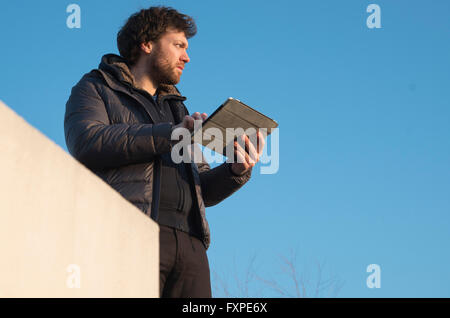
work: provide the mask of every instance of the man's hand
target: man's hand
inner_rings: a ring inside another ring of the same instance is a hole
[[[194,120],[202,120],[202,123],[209,116],[205,113],[200,114],[199,112],[195,112],[192,116],[186,115],[181,123],[175,126],[174,126],[172,131],[174,132],[179,129],[187,129],[191,132],[193,132],[194,128]],[[172,143],[176,143],[180,140],[172,140]],[[179,135],[183,135],[181,134],[176,134]]]
[[[194,128],[194,120],[202,120],[202,122],[209,116],[205,113],[200,114],[199,112],[195,112],[192,116],[186,115],[181,123],[173,128],[175,129],[180,127],[188,129],[192,132]]]
[[[243,174],[255,166],[255,165],[259,160],[263,150],[265,143],[264,137],[262,133],[258,130],[257,137],[257,150],[247,135],[244,134],[239,137],[243,142],[244,140],[245,148],[244,150],[238,142],[239,141],[234,141],[234,152],[235,162],[232,163],[231,168],[233,172],[237,175]],[[240,162],[235,161],[237,158],[241,158],[237,161],[242,161]]]

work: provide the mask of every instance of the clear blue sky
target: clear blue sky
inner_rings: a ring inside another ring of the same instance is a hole
[[[450,126],[450,2],[444,0],[426,1],[176,1],[7,1],[2,3],[0,13],[1,54],[0,99],[65,150],[63,123],[65,104],[72,86],[87,72],[97,67],[104,53],[117,53],[115,38],[118,30],[131,13],[154,4],[168,5],[194,17],[198,25],[198,34],[190,42],[190,59],[178,88],[188,99],[186,104],[190,111],[212,112],[228,96],[236,97],[275,119],[280,125],[280,169],[275,175],[261,175],[258,166],[251,180],[245,187],[218,206],[206,209],[212,233],[212,244],[208,253],[212,270],[218,273],[236,291],[233,274],[243,277],[252,256],[256,254],[255,269],[259,276],[275,280],[292,290],[289,279],[282,271],[279,254],[288,256],[291,249],[297,251],[297,270],[313,281],[316,260],[324,264],[324,280],[334,273],[344,284],[337,297],[450,297]],[[81,29],[69,29],[66,25],[66,6],[76,2],[81,8]],[[379,263],[381,270],[381,289],[369,289],[366,285],[366,266]],[[381,29],[370,29],[366,27],[367,7],[372,2],[381,7]],[[250,284],[249,296],[279,296],[256,281]],[[213,274],[213,286],[219,284]]]

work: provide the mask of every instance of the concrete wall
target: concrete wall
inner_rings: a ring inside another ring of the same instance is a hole
[[[57,145],[27,123],[0,100],[0,297],[159,297],[159,227],[155,223]]]

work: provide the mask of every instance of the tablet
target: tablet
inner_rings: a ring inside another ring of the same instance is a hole
[[[202,127],[191,133],[191,140],[222,154],[226,157],[226,145],[233,141],[235,136],[241,136],[242,130],[248,132],[260,130],[265,137],[271,134],[273,129],[278,128],[278,123],[274,120],[263,114],[251,107],[234,98],[230,97],[220,106],[202,123]],[[217,143],[213,142],[218,138],[222,138],[222,142],[223,148],[216,147]],[[252,140],[252,136],[249,134],[250,140]],[[248,128],[255,128],[253,130]]]

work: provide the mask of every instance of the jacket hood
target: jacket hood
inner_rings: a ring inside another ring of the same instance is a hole
[[[130,70],[129,66],[124,58],[118,55],[114,54],[105,54],[102,58],[98,68],[108,73],[112,76],[117,80],[138,89],[140,88],[136,84],[134,77]],[[173,85],[161,84],[158,89],[157,92],[159,96],[168,95],[174,95],[181,96],[181,95],[177,88]]]

